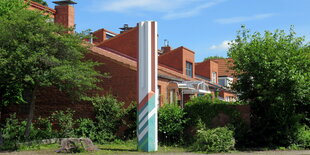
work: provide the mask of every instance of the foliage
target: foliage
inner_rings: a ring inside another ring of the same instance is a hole
[[[201,151],[210,153],[211,152],[226,152],[230,151],[234,149],[235,142],[233,131],[230,130],[226,127],[221,127],[212,129],[205,130],[203,129],[198,131],[196,138],[196,142],[193,144],[192,149],[194,151]]]
[[[165,145],[170,144],[178,144],[182,143],[182,138],[184,127],[185,124],[187,119],[185,118],[185,114],[182,108],[175,104],[165,104],[164,106],[159,109],[158,116],[158,123],[159,137]]]
[[[123,124],[126,128],[126,129],[123,134],[123,137],[119,137],[123,140],[129,140],[133,139],[137,137],[136,133],[137,125],[137,104],[136,102],[132,102],[130,105],[130,106],[127,107],[125,117],[124,115],[123,122],[125,124]]]
[[[310,147],[310,128],[308,126],[304,125],[304,126],[299,127],[295,144],[296,144],[300,147],[305,149],[309,149]]]
[[[19,122],[17,118],[16,119],[16,114],[12,114],[9,118],[6,119],[5,125],[2,129],[1,127],[1,132],[3,137],[4,143],[1,149],[6,149],[4,150],[10,149],[14,149],[14,150],[18,148],[18,143],[25,138],[24,137],[23,135],[25,130],[25,122]]]
[[[16,0],[5,0],[1,2],[0,12],[4,15],[0,15],[0,71],[1,106],[13,103],[31,103],[27,124],[27,129],[24,135],[28,136],[30,126],[34,112],[36,97],[36,92],[39,87],[53,86],[67,93],[73,99],[79,100],[83,99],[90,94],[90,90],[99,89],[96,83],[100,81],[101,77],[105,77],[104,75],[94,70],[94,67],[100,64],[91,61],[83,60],[85,54],[89,51],[87,45],[84,43],[80,34],[67,33],[74,30],[68,29],[50,22],[46,22],[51,18],[47,15],[43,15],[42,12],[25,9],[21,7],[12,5],[18,4],[22,5],[24,1]]]
[[[235,103],[226,102],[212,97],[211,95],[204,95],[206,96],[201,96],[193,98],[186,104],[184,110],[186,113],[186,117],[190,119],[189,120],[188,123],[192,125],[197,124],[199,120],[202,120],[206,125],[207,126],[211,126],[212,124],[212,119],[221,112],[228,115],[232,119],[231,121],[241,122],[240,114],[235,108],[235,106],[240,104],[239,102]]]
[[[220,114],[223,114],[229,117],[229,119],[226,125],[236,132],[234,132],[235,136],[238,146],[243,145],[246,141],[245,135],[246,137],[249,127],[244,121],[241,117],[239,111],[237,111],[236,106],[243,104],[239,102],[227,102],[214,98],[210,95],[206,95],[204,96],[196,97],[191,99],[185,106],[184,110],[186,114],[185,117],[189,119],[186,124],[186,130],[195,133],[197,129],[204,127],[208,129],[216,126],[213,121],[214,118]],[[189,141],[193,141],[192,137],[184,137]]]
[[[297,37],[292,27],[288,35],[282,30],[277,30],[274,32],[266,31],[262,34],[258,32],[251,33],[244,27],[238,33],[236,40],[231,45],[228,54],[234,61],[234,69],[239,80],[233,86],[236,91],[240,94],[239,99],[251,103],[252,115],[252,123],[253,139],[257,145],[272,146],[270,145],[283,146],[287,146],[293,143],[301,118],[304,121],[309,120],[308,112],[309,108],[310,98],[310,48],[309,43],[305,44],[303,37]]]
[[[36,2],[45,6],[48,6],[47,2],[43,0],[32,0],[32,1]]]
[[[6,16],[22,9],[26,8],[27,6],[28,5],[21,0],[1,0],[0,3],[0,17]]]
[[[45,139],[55,138],[56,133],[52,130],[52,124],[50,120],[50,118],[46,118],[38,117],[40,118],[36,119],[33,125],[34,125],[34,129],[36,132],[36,137],[35,135],[36,139],[35,137],[36,140]]]
[[[96,138],[96,129],[97,129],[94,122],[91,120],[87,118],[81,118],[77,120],[76,123],[78,125],[75,129],[75,135],[77,135],[79,137],[89,138],[93,140]]]
[[[105,95],[107,96],[98,97],[94,97],[91,101],[94,107],[96,118],[97,132],[98,130],[97,137],[98,135],[97,141],[101,143],[103,143],[107,141],[112,141],[116,139],[115,134],[121,125],[125,124],[123,120],[124,116],[126,116],[130,110],[130,108],[124,108],[124,103],[122,102],[117,101],[117,99],[111,95]]]
[[[225,59],[225,57],[219,56],[210,56],[206,58],[205,57],[204,61],[215,59]]]
[[[74,128],[75,122],[73,119],[73,115],[74,111],[69,109],[65,110],[67,111],[54,111],[56,112],[52,113],[51,118],[52,122],[56,124],[53,125],[53,129],[56,130],[57,130],[57,136],[60,138],[65,138],[74,137]]]
[[[1,125],[0,131],[2,134],[2,135],[4,142],[3,146],[0,147],[0,149],[9,150],[15,150],[19,147],[20,143],[25,141],[28,140],[24,135],[24,134],[26,127],[27,122],[25,121],[20,121],[16,118],[16,114],[14,113],[15,114],[11,114],[10,117],[6,118],[5,123],[2,127]],[[30,127],[31,131],[29,137],[27,138],[31,139],[31,140],[36,138],[37,132],[34,128],[32,124]]]

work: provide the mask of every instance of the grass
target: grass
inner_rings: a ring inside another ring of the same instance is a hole
[[[139,154],[143,152],[137,152],[137,144],[136,140],[130,140],[125,142],[121,141],[117,141],[112,143],[102,144],[104,145],[95,144],[98,148],[100,150],[93,152],[84,152],[78,153],[82,155],[95,154]],[[62,147],[58,144],[50,144],[48,145],[41,145],[25,146],[21,146],[18,152],[22,153],[25,152],[29,153],[34,152],[32,153],[56,154],[55,151]],[[159,146],[159,150],[155,153],[177,153],[186,152],[186,149],[181,147],[165,146]]]

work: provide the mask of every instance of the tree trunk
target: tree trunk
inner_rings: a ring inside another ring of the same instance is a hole
[[[29,114],[27,120],[26,128],[24,136],[28,139],[29,138],[31,127],[30,129],[34,115],[35,105],[36,98],[36,94],[37,86],[35,86],[32,90],[31,89],[29,93],[28,91],[29,95],[28,93],[29,96],[28,97],[29,100],[27,101],[29,105],[30,103]],[[27,91],[26,93],[27,95]]]

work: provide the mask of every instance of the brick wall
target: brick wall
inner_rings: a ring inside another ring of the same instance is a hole
[[[200,63],[196,63],[195,65],[196,67],[196,74],[199,75],[209,78],[211,81],[212,79],[212,72],[216,72],[217,73],[216,82],[217,84],[218,82],[218,73],[219,75],[218,67],[218,63],[214,61],[210,60],[205,61]]]
[[[181,45],[181,49],[183,53],[183,59],[182,57],[183,61],[182,60],[183,64],[183,74],[186,75],[186,62],[190,62],[191,63],[193,68],[192,67],[193,74],[193,78],[195,78],[195,53],[192,51],[182,46]]]
[[[235,71],[230,68],[233,66],[233,59],[229,58],[225,59],[214,59],[213,61],[217,62],[218,64],[219,76],[227,76],[232,77],[232,76],[234,72]]]
[[[112,38],[101,43],[98,47],[106,47],[115,50],[124,54],[128,56],[133,58],[137,58],[138,44],[138,28],[136,27],[132,29],[118,35]]]
[[[193,79],[195,76],[195,53],[188,49],[182,46],[180,47],[175,49],[169,52],[167,52],[159,56],[158,61],[159,64],[162,64],[175,69],[182,73],[184,74],[182,75],[186,75],[186,62],[188,62],[192,63],[193,67]]]
[[[227,98],[225,97],[236,98],[237,97],[236,94],[232,93],[233,92],[223,91],[224,90],[220,91],[219,96],[225,99]]]
[[[94,61],[102,63],[103,64],[95,68],[97,70],[103,73],[109,73],[110,78],[105,78],[102,82],[98,84],[103,90],[99,92],[100,96],[105,94],[110,93],[114,96],[118,98],[117,99],[121,101],[126,102],[126,106],[130,104],[131,102],[136,101],[137,95],[137,75],[136,70],[131,69],[120,64],[107,57],[102,56],[93,54],[87,54],[86,58]]]
[[[58,5],[56,6],[55,7],[56,12],[55,17],[55,23],[56,23],[60,24],[68,28],[71,28],[75,26],[75,11],[73,6],[69,5]]]

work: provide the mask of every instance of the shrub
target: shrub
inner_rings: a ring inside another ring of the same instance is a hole
[[[119,102],[116,98],[111,95],[106,95],[108,96],[96,97],[92,98],[91,101],[94,107],[96,118],[96,123],[98,132],[97,135],[97,141],[101,143],[105,143],[107,141],[109,142],[115,140],[116,137],[115,134],[118,130],[120,126],[125,124],[123,120],[124,116],[126,116],[126,115],[130,109],[128,109],[124,108],[124,104],[123,102]]]
[[[14,149],[14,150],[18,148],[18,143],[24,140],[24,135],[26,123],[25,121],[21,122],[20,123],[16,117],[16,115],[15,113],[11,115],[10,116],[10,117],[6,119],[5,124],[3,128],[1,128],[1,132],[3,137],[4,143],[1,149],[6,149],[4,150],[10,149]]]
[[[197,97],[191,99],[185,106],[184,110],[186,113],[185,117],[189,119],[186,124],[186,131],[191,132],[193,135],[200,126],[204,126],[205,128],[209,128],[216,127],[212,121],[219,113],[223,113],[229,117],[229,119],[226,125],[235,131],[234,136],[238,145],[241,146],[247,143],[247,135],[249,130],[249,126],[245,124],[244,120],[240,117],[240,112],[237,111],[236,106],[242,103],[232,103],[218,100],[217,98],[213,99],[209,94],[205,96]],[[190,142],[194,141],[193,136],[186,136],[186,140]],[[189,134],[184,134],[187,135]]]
[[[297,136],[296,137],[296,143],[299,147],[303,148],[308,149],[310,148],[310,128],[308,126],[304,125],[304,126],[299,127]]]
[[[32,125],[34,125],[34,129],[36,132],[35,138],[36,140],[45,139],[54,138],[56,134],[53,132],[52,128],[52,124],[50,120],[50,118],[44,118],[40,117],[36,120],[35,120],[34,124]]]
[[[75,129],[75,135],[78,137],[82,137],[89,138],[93,140],[97,139],[96,138],[96,129],[97,129],[93,121],[87,118],[81,118],[79,119],[78,119],[76,123],[77,125],[77,127]]]
[[[74,135],[74,128],[75,123],[73,119],[73,115],[74,111],[69,109],[65,110],[67,111],[55,111],[51,116],[52,122],[56,124],[54,125],[53,129],[56,130],[57,130],[58,139],[59,138],[66,138],[73,137]]]
[[[135,102],[133,102],[129,105],[131,106],[128,106],[126,111],[127,111],[124,117],[125,118],[124,125],[126,128],[121,138],[123,140],[129,140],[133,139],[137,137],[136,133],[137,125],[137,103]]]
[[[234,137],[233,136],[233,131],[232,131],[225,127],[220,127],[218,128],[210,129],[206,130],[202,129],[203,130],[198,130],[195,143],[193,144],[192,149],[193,151],[212,152],[227,152],[234,149],[235,141]]]
[[[287,147],[293,144],[296,140],[296,136],[298,132],[298,129],[300,125],[300,120],[302,119],[303,115],[296,113],[294,109],[288,104],[283,103],[283,105],[281,106],[277,104],[271,104],[267,102],[263,103],[251,103],[251,138],[253,142],[252,146],[259,147],[278,147],[280,146]],[[293,102],[292,105],[293,107]]]
[[[177,144],[182,142],[182,138],[184,127],[186,120],[184,116],[185,114],[182,108],[175,104],[165,104],[164,106],[159,109],[158,121],[159,131],[159,136],[161,141],[165,144]]]

